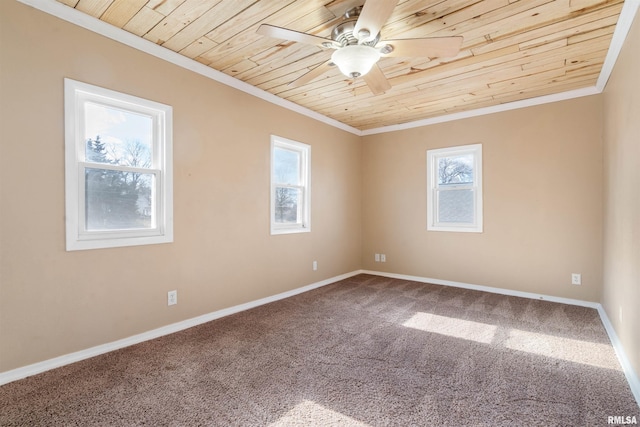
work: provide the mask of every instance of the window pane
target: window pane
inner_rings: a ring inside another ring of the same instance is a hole
[[[86,161],[91,162],[123,165],[144,168],[150,168],[152,164],[152,153],[153,121],[152,117],[88,102],[84,104],[85,110],[85,149]]]
[[[275,222],[283,224],[296,224],[301,222],[302,189],[296,188],[275,187]]]
[[[296,185],[300,184],[300,153],[297,152],[276,147],[274,150],[274,175],[276,182],[284,184]]]
[[[438,191],[438,222],[451,223],[474,223],[474,189],[462,189],[460,190],[454,190]]]
[[[464,154],[466,155],[442,157],[438,158],[438,184],[452,184],[473,183],[473,154]]]
[[[148,229],[155,227],[153,203],[153,197],[154,175],[102,169],[87,168],[85,172],[85,198],[86,230]]]

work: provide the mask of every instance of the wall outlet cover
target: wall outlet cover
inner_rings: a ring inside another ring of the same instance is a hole
[[[177,290],[172,290],[174,291],[169,291],[167,295],[167,301],[169,306],[177,304]]]

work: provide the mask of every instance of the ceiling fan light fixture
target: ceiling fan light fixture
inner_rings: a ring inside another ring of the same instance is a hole
[[[373,66],[380,58],[380,52],[371,46],[363,45],[349,45],[335,51],[332,55],[332,62],[336,64],[342,73],[349,78],[355,78],[363,76],[369,72]]]

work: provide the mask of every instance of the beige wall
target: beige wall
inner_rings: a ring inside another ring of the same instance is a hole
[[[13,1],[1,1],[0,6],[0,100],[0,192],[0,372],[92,347],[216,310],[271,295],[359,269],[361,252],[360,167],[361,145],[358,137],[273,105]],[[174,190],[175,242],[171,244],[87,251],[65,252],[64,201],[63,77],[70,78],[172,105],[174,114]],[[312,232],[298,235],[269,236],[269,137],[271,133],[312,145]],[[179,304],[169,308],[166,304],[167,291],[177,288]],[[319,271],[312,271],[312,260],[319,262]]]
[[[604,287],[602,301],[609,318],[612,322],[636,373],[640,373],[640,84],[638,78],[640,74],[640,22],[637,17],[626,40],[604,94],[605,185],[604,252]]]
[[[602,264],[602,159],[601,124],[602,106],[600,97],[587,97],[578,99],[401,131],[364,137],[363,149],[363,265],[366,269],[413,275],[598,302],[601,292]],[[426,231],[426,149],[481,143],[483,147],[484,232],[479,234]],[[582,273],[582,286],[571,285],[571,273]],[[385,253],[387,260],[385,264],[374,262],[374,253]]]
[[[0,372],[112,341],[240,303],[250,301],[362,268],[594,301],[602,300],[635,366],[640,372],[639,312],[635,306],[640,299],[640,202],[638,198],[640,151],[638,64],[639,28],[636,22],[604,97],[596,96],[414,129],[360,138],[275,106],[12,1],[0,1]],[[73,252],[64,251],[64,192],[63,77],[68,77],[174,106],[174,191],[175,243],[162,245]],[[482,142],[484,163],[484,233],[426,232],[426,149]],[[269,142],[270,133],[312,144],[312,234],[270,237],[268,220]],[[166,307],[166,291],[179,291],[179,305]],[[583,286],[570,286],[570,273],[582,272]],[[385,265],[372,261],[375,252],[388,256]],[[312,272],[311,261],[318,260],[320,271]]]

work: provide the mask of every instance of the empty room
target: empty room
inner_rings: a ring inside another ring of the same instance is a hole
[[[0,426],[135,425],[560,426],[635,425],[640,419],[640,39],[639,0],[1,0],[0,5]]]

